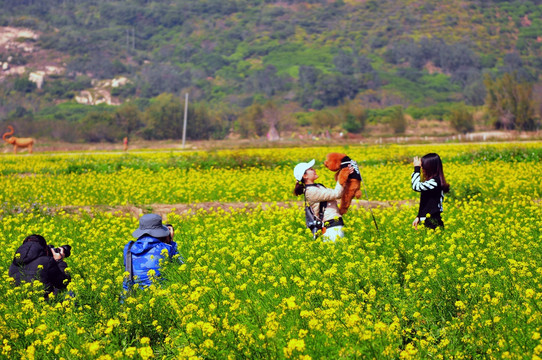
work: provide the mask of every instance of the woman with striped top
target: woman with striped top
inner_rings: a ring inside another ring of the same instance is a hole
[[[446,181],[443,171],[442,161],[438,154],[434,153],[430,153],[420,158],[416,156],[413,161],[414,171],[411,176],[411,181],[413,190],[421,193],[418,214],[413,223],[416,230],[420,222],[424,222],[425,227],[434,229],[438,226],[445,227],[440,214],[443,212],[443,205],[444,194],[449,191],[449,185]],[[423,182],[420,175],[420,167],[423,173]]]

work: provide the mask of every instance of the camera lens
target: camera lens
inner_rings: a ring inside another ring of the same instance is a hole
[[[70,256],[71,252],[71,246],[69,245],[62,245],[64,246],[60,246],[63,248],[64,252],[64,257],[66,258]]]

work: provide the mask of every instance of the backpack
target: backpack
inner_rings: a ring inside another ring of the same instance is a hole
[[[319,213],[318,217],[316,217],[311,207],[307,204],[306,197],[304,191],[305,209],[305,213],[306,225],[311,231],[315,240],[318,236],[317,233],[319,230],[323,230],[323,220],[322,222],[324,212],[327,205],[327,201],[320,202],[319,209]]]

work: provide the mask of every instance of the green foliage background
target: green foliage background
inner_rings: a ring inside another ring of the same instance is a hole
[[[333,1],[215,0],[121,1],[1,0],[0,25],[31,28],[41,34],[38,40],[18,39],[66,56],[66,75],[47,78],[44,88],[39,91],[20,79],[0,83],[0,122],[24,119],[19,108],[25,109],[29,119],[51,121],[50,115],[60,122],[73,118],[82,121],[86,110],[66,112],[73,105],[58,105],[58,100],[71,101],[77,92],[88,87],[91,79],[107,79],[119,76],[130,78],[130,83],[114,91],[121,101],[148,100],[165,93],[181,96],[188,91],[192,100],[210,108],[227,106],[231,111],[206,116],[208,125],[192,136],[198,138],[222,137],[231,125],[231,115],[237,115],[248,106],[273,99],[279,103],[296,102],[304,109],[332,107],[357,97],[375,108],[394,106],[425,108],[444,107],[459,102],[477,106],[485,101],[484,74],[497,76],[514,71],[521,81],[537,82],[541,68],[542,0],[505,1],[453,0],[436,4],[431,1]],[[16,64],[27,61],[24,54],[0,52],[0,60],[5,61],[9,55]],[[32,126],[22,121],[20,126],[30,133],[39,134],[43,126]],[[138,103],[143,112],[149,104],[144,101]],[[442,119],[439,114],[426,111],[426,115]],[[50,126],[41,133],[51,133]]]

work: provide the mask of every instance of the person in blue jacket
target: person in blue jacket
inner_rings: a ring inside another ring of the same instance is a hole
[[[124,289],[127,291],[136,283],[141,287],[145,288],[151,285],[153,278],[160,278],[160,261],[173,258],[178,255],[177,244],[173,239],[173,228],[171,225],[165,226],[162,222],[161,216],[157,214],[146,214],[139,218],[139,228],[135,230],[132,235],[137,241],[130,241],[124,248],[124,262],[126,271],[130,274],[125,280],[123,284]],[[182,263],[182,257],[178,256],[179,261]]]

